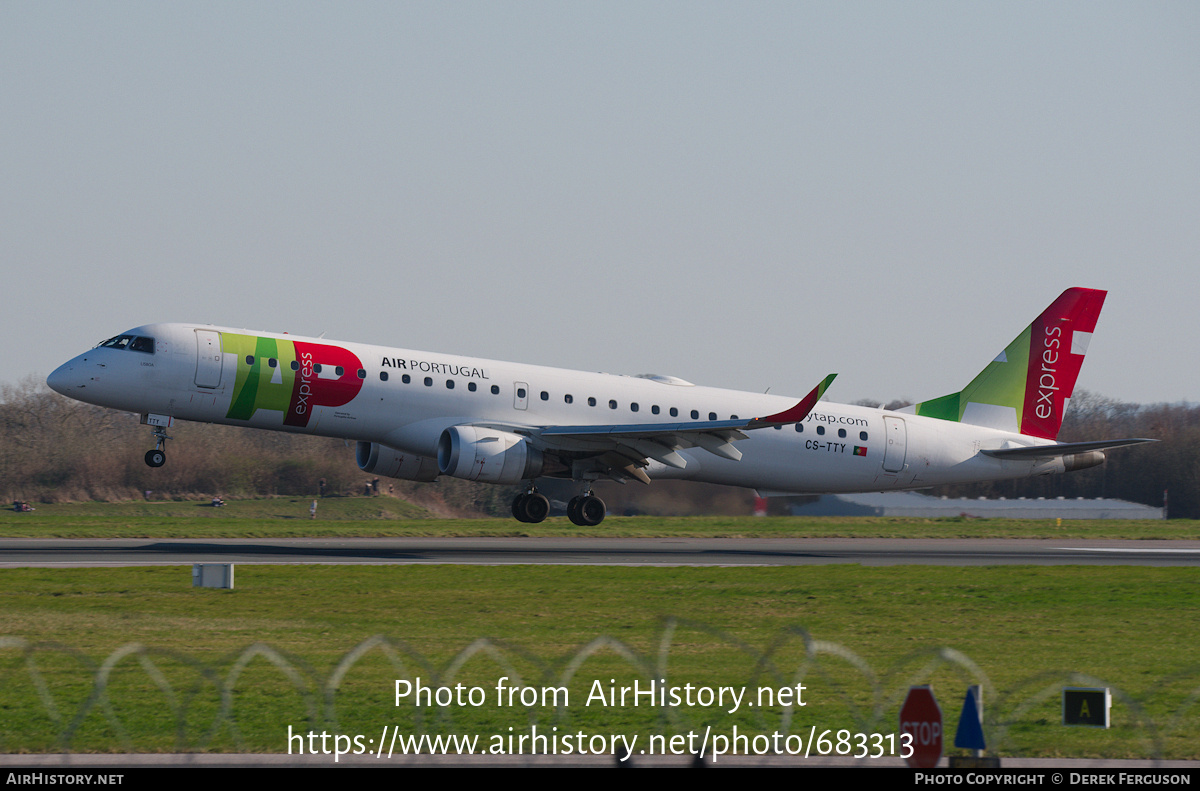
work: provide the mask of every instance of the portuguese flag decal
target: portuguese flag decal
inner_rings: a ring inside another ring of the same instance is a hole
[[[865,457],[867,454],[867,448],[864,446],[855,446],[853,450],[853,455],[858,456]]]

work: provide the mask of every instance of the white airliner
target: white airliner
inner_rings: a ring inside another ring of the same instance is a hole
[[[137,413],[152,427],[157,446],[145,455],[151,468],[164,465],[166,430],[178,419],[338,437],[357,441],[356,461],[365,473],[431,482],[441,475],[524,487],[511,506],[516,519],[538,523],[548,515],[549,501],[536,488],[538,478],[568,478],[579,485],[567,513],[576,525],[599,525],[606,505],[591,492],[594,481],[675,478],[755,488],[762,493],[828,493],[917,489],[942,484],[1021,478],[1092,467],[1105,461],[1102,450],[1151,440],[1127,439],[1063,444],[1054,442],[1106,292],[1076,288],[1067,290],[962,391],[897,411],[818,402],[835,375],[828,376],[803,399],[703,387],[672,377],[610,375],[195,324],[153,324],[134,328],[65,363],[51,374],[47,384],[58,393],[89,403]]]

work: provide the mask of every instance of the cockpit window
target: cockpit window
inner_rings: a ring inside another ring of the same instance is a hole
[[[97,347],[102,347],[120,349],[129,349],[135,351],[146,353],[153,354],[155,350],[155,339],[151,337],[124,335],[120,335],[101,342]]]
[[[154,338],[149,337],[137,336],[129,346],[130,350],[153,354],[155,350],[155,342]]]
[[[120,335],[102,342],[97,346],[110,348],[125,349],[133,339],[134,336],[128,335]]]

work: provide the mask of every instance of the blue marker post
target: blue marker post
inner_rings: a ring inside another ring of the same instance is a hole
[[[982,726],[982,691],[980,685],[970,685],[966,694],[953,744],[957,747],[972,750],[972,755],[968,757],[951,756],[949,765],[953,768],[982,768],[999,767],[999,758],[983,758],[982,752],[986,747]]]

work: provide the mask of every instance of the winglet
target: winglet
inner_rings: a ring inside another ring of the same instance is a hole
[[[746,428],[756,428],[774,425],[796,423],[804,420],[808,415],[836,377],[838,374],[830,374],[794,406],[784,411],[773,415],[752,420]]]

